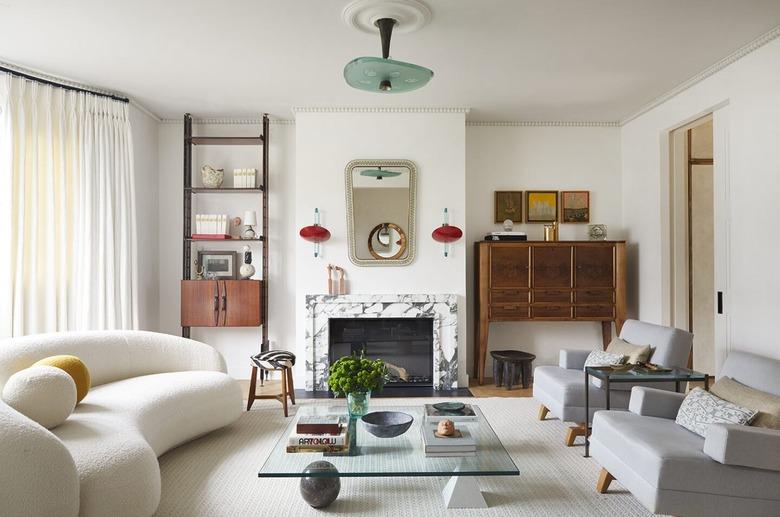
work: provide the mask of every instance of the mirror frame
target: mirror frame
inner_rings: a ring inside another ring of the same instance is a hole
[[[409,160],[360,159],[350,161],[345,167],[345,185],[347,209],[347,218],[349,253],[350,262],[358,266],[404,266],[409,264],[414,260],[416,252],[416,234],[415,230],[416,210],[416,189],[417,169],[415,163]],[[352,175],[355,168],[380,167],[403,167],[408,168],[410,173],[409,182],[409,217],[407,234],[408,250],[406,257],[399,259],[361,259],[356,256],[356,243],[354,231],[354,213],[353,182]]]

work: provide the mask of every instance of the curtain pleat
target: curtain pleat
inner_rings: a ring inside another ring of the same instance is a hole
[[[0,237],[9,247],[0,251],[0,337],[52,331],[98,329],[133,329],[138,328],[135,207],[132,135],[127,104],[104,98],[40,84],[5,74],[0,74]]]

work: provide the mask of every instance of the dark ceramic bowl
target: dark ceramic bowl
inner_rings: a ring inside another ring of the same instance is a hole
[[[410,427],[414,420],[412,416],[403,412],[387,411],[379,411],[366,414],[362,418],[363,424],[367,431],[373,435],[380,438],[391,438],[399,436],[406,432]]]

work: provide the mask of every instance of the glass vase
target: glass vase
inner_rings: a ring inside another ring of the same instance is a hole
[[[363,416],[367,413],[371,394],[370,390],[369,392],[356,392],[347,394],[347,405],[349,414],[351,418],[359,418]]]

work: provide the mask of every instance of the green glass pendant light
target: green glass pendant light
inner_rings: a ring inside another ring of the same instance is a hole
[[[344,77],[347,83],[354,88],[372,92],[387,93],[401,93],[417,89],[426,85],[433,76],[433,71],[424,67],[410,63],[389,59],[389,50],[392,31],[397,20],[390,18],[381,18],[374,23],[379,28],[382,46],[382,58],[376,57],[359,57],[347,63],[344,69]]]
[[[383,170],[380,166],[376,169],[367,169],[360,172],[361,176],[373,177],[378,180],[382,180],[384,178],[396,177],[400,175],[400,172]]]

